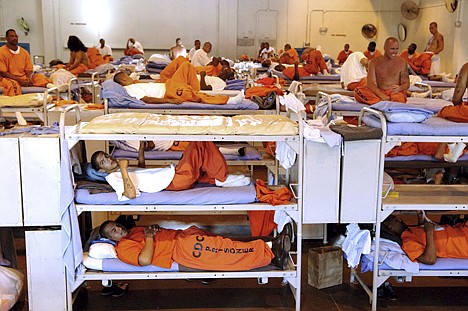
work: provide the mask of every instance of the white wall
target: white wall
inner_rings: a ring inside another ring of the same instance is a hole
[[[345,43],[349,43],[353,51],[364,51],[369,41],[373,40],[377,42],[378,48],[382,50],[384,40],[389,36],[398,36],[397,28],[399,23],[403,23],[407,28],[407,39],[401,43],[401,51],[411,42],[417,43],[419,51],[424,48],[430,35],[428,28],[430,22],[435,21],[439,23],[439,30],[445,37],[445,49],[441,54],[443,71],[454,73],[464,63],[468,61],[468,42],[462,34],[466,35],[468,28],[468,0],[459,1],[461,6],[455,13],[448,13],[442,0],[414,0],[421,8],[417,20],[407,20],[401,15],[400,7],[403,0],[270,0],[211,0],[218,9],[210,9],[207,17],[194,16],[194,22],[198,18],[209,19],[215,29],[201,33],[194,28],[186,27],[184,34],[180,31],[170,32],[177,27],[168,24],[163,30],[149,28],[141,29],[142,33],[150,32],[157,36],[159,31],[164,31],[166,37],[182,37],[185,47],[190,48],[195,38],[212,41],[213,45],[212,55],[220,55],[234,59],[245,53],[251,56],[256,56],[260,41],[270,41],[275,49],[280,49],[288,42],[294,47],[302,47],[306,44],[313,46],[321,45],[323,52],[335,58]],[[18,28],[16,18],[24,17],[32,28],[28,37],[21,35],[20,42],[30,42],[32,55],[45,55],[46,62],[57,57],[67,61],[69,53],[65,48],[65,39],[69,34],[65,33],[69,23],[79,21],[81,15],[77,13],[88,0],[0,0],[0,24],[2,33],[9,28]],[[366,39],[361,34],[361,26],[368,23],[374,24],[379,31],[374,39]],[[181,15],[175,10],[168,10],[157,14],[164,14],[165,20],[173,20],[176,24]],[[87,45],[96,44],[99,34],[87,33],[82,36],[93,40],[85,39]],[[117,57],[122,55],[125,42],[112,42]],[[188,0],[172,0],[176,4],[197,6],[197,1]],[[132,0],[136,7],[138,3],[147,3],[151,0]],[[147,56],[161,50],[146,50]],[[455,20],[461,20],[461,27],[455,27]],[[94,0],[101,3],[108,3],[109,0]],[[320,35],[319,28],[328,30]],[[66,16],[59,13],[68,10]],[[117,6],[108,10],[119,10]],[[134,37],[138,38],[138,33],[134,33]],[[97,32],[94,27],[90,32]]]

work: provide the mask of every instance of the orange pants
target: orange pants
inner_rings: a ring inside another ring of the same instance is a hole
[[[431,61],[433,54],[431,53],[421,53],[413,62],[409,62],[410,67],[417,73],[426,75],[429,74],[431,67],[432,61]]]
[[[175,73],[180,66],[182,64],[189,61],[184,57],[182,56],[179,56],[173,60],[161,71],[160,76],[160,82],[165,82],[169,79],[172,78]],[[198,89],[194,88],[194,90],[199,90],[199,83],[197,83],[198,87]]]
[[[367,79],[363,78],[360,82],[358,86],[354,90],[354,96],[357,101],[364,104],[372,105],[383,100],[366,87]],[[390,101],[398,102],[402,103],[406,103],[407,98],[405,90],[397,93],[393,93],[392,90],[380,90],[390,97]]]
[[[221,63],[220,65],[219,63],[218,66],[209,65],[205,66],[199,66],[195,67],[198,74],[203,71],[205,71],[208,76],[212,76],[216,77],[220,74],[222,67]]]
[[[128,48],[124,51],[124,55],[128,56],[132,56],[138,54],[144,55],[143,54],[143,53],[137,49],[132,47],[133,48]]]
[[[262,97],[267,95],[271,92],[275,92],[277,95],[281,96],[283,95],[283,91],[276,86],[272,85],[266,85],[262,86],[255,86],[248,89],[247,88],[246,95],[245,93],[246,98],[250,98],[255,95],[260,96]]]
[[[444,118],[451,121],[463,123],[468,123],[468,102],[464,102],[459,105],[453,106],[446,106],[441,109],[438,114],[439,117]]]
[[[0,78],[0,85],[3,89],[3,94],[7,96],[13,96],[20,95],[22,94],[21,89],[21,85],[15,80],[10,79],[6,78]],[[46,85],[51,82],[48,78],[41,74],[34,74],[31,79],[32,86],[39,87],[46,87]]]
[[[385,155],[389,157],[400,156],[405,156],[421,154],[424,155],[430,155],[434,156],[440,143],[426,142],[405,142],[400,146],[393,148]],[[447,154],[449,150],[447,148],[446,152]]]
[[[191,142],[184,151],[183,157],[176,166],[174,178],[166,190],[183,190],[192,188],[196,182],[215,184],[215,178],[219,181],[225,181],[227,176],[228,170],[226,161],[216,145],[212,142]]]
[[[184,230],[161,229],[154,237],[154,251],[152,260],[152,264],[160,267],[169,268],[173,261],[189,268],[216,271],[243,271],[265,266],[269,264],[274,257],[270,248],[263,240],[256,240],[249,242],[234,241],[228,238],[214,235],[199,228],[193,226]],[[144,227],[136,227],[131,229],[129,235],[118,243],[116,248],[119,258],[123,261],[134,265],[138,265],[138,258],[145,244]]]
[[[172,77],[165,82],[166,86],[166,92],[164,98],[173,99],[181,99],[182,101],[199,102],[209,104],[226,104],[230,96],[218,95],[215,96],[200,92],[200,83],[197,77],[196,70],[190,62],[184,62],[179,65]]]
[[[312,71],[311,72],[307,71],[305,67],[301,66],[298,67],[299,76],[301,77],[305,76],[309,76],[312,74],[316,74],[320,71],[318,71],[318,67],[309,66],[308,69]],[[295,68],[293,67],[286,67],[282,72],[283,74],[291,80],[293,79],[295,72]],[[316,73],[312,73],[312,72],[314,72]]]
[[[83,73],[88,70],[90,69],[85,65],[81,63],[82,64],[80,64],[76,67],[74,69],[70,70],[69,71],[76,76],[78,76],[78,74]]]

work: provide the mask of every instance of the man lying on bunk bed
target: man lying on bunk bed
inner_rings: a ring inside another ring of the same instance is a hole
[[[196,70],[189,62],[182,62],[169,80],[164,83],[138,83],[131,78],[126,73],[122,72],[117,73],[114,77],[114,81],[125,88],[129,95],[149,104],[154,104],[171,103],[178,104],[184,102],[199,102],[209,104],[216,104],[218,105],[243,103],[245,96],[242,90],[236,97],[231,97],[223,95],[210,95],[199,91],[212,89],[205,83],[204,74],[199,82]]]
[[[105,221],[100,228],[100,236],[117,242],[116,249],[118,258],[124,262],[138,266],[154,265],[165,268],[170,268],[173,262],[177,262],[182,272],[191,269],[196,269],[214,271],[244,271],[266,266],[271,263],[283,270],[287,268],[287,259],[291,246],[291,238],[286,229],[277,237],[266,242],[260,238],[246,242],[232,240],[192,226],[184,230],[178,230],[161,228],[157,225],[146,227],[135,227],[129,230],[115,221]]]
[[[221,187],[227,187],[244,186],[250,184],[250,178],[242,175],[228,175],[228,170],[226,161],[216,145],[212,142],[190,142],[184,151],[182,158],[179,162],[176,167],[147,169],[143,168],[128,169],[128,160],[122,159],[118,161],[103,151],[98,151],[93,154],[91,158],[91,164],[95,170],[105,173],[107,173],[106,180],[116,192],[120,200],[133,199],[140,195],[140,191],[152,193],[164,190],[184,190],[192,188],[197,182],[212,184]],[[144,167],[144,142],[141,142],[139,150],[139,165]]]
[[[425,219],[422,212],[418,210],[418,227],[409,227],[398,217],[391,215],[382,223],[382,237],[397,242],[412,261],[417,261],[421,263],[431,265],[435,264],[438,258],[468,258],[468,222],[456,224],[455,226],[445,225],[437,225],[427,219]]]

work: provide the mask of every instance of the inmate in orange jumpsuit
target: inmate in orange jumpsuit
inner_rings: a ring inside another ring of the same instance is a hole
[[[33,65],[31,61],[29,53],[21,47],[18,47],[19,53],[14,55],[5,44],[4,46],[0,47],[0,71],[7,72],[25,81],[28,79],[28,73],[33,72]],[[21,85],[17,81],[6,78],[0,78],[0,85],[3,89],[4,95],[9,96],[21,95]],[[31,78],[32,85],[38,87],[44,87],[51,81],[41,74],[34,74]]]
[[[425,52],[421,54],[411,63],[409,63],[410,67],[417,73],[426,75],[429,74],[432,62],[431,60],[433,55],[434,54],[429,52]]]
[[[347,59],[350,54],[352,53],[354,53],[350,50],[349,49],[347,54],[343,49],[339,54],[337,58],[339,65],[342,65]]]
[[[285,64],[293,64],[297,61],[299,61],[299,56],[296,50],[297,49],[292,48],[288,50],[279,58],[279,62]]]
[[[354,90],[354,96],[357,101],[364,104],[372,105],[383,100],[375,94],[369,89],[367,87],[367,78],[363,78],[360,82],[358,86]],[[406,103],[407,97],[406,92],[402,91],[397,93],[393,93],[392,90],[381,90],[381,91],[389,96],[391,101],[397,102]]]
[[[104,59],[97,48],[93,47],[87,49],[87,54],[89,61],[89,65],[87,66],[91,69],[94,69],[103,64],[106,63]]]
[[[463,224],[459,224],[452,226],[444,225],[445,230],[433,231],[437,257],[442,258],[468,258],[468,226],[466,222]],[[419,227],[410,227],[402,233],[402,248],[411,260],[415,261],[419,256],[423,255],[426,244],[426,235],[423,228]]]
[[[316,50],[311,50],[310,52],[302,55],[301,59],[307,63],[303,66],[298,67],[299,76],[305,76],[316,75],[320,72],[324,73],[323,72],[328,69],[325,61],[320,51]],[[289,67],[283,70],[283,74],[287,76],[289,79],[293,79],[295,72],[295,67]]]
[[[404,58],[408,64],[413,64],[415,60],[419,57],[420,53],[419,53],[415,51],[412,57],[410,58],[409,59],[409,54],[407,48],[400,53],[400,57]]]
[[[215,178],[219,181],[225,181],[227,176],[228,170],[226,161],[216,145],[212,142],[192,142],[185,148],[182,159],[178,163],[175,169],[175,175],[170,185],[165,190],[183,190],[192,188],[196,182],[215,184]]]
[[[226,104],[230,96],[218,95],[209,95],[200,91],[200,83],[197,77],[196,70],[190,62],[186,61],[179,65],[172,77],[165,82],[166,92],[163,98],[174,99],[181,99],[182,101],[199,102],[210,104]]]
[[[263,240],[257,240],[249,242],[240,242],[219,236],[215,236],[194,226],[184,230],[161,229],[154,237],[154,252],[151,264],[165,268],[170,268],[172,262],[176,262],[186,267],[203,270],[222,271],[239,271],[248,270],[269,265],[274,256],[270,248]],[[118,243],[116,248],[119,259],[127,263],[139,266],[138,258],[145,244],[146,240],[143,227],[136,227],[131,229],[128,236],[124,238]]]
[[[461,104],[453,106],[446,106],[441,109],[438,114],[438,117],[444,118],[451,121],[462,123],[468,123],[468,103],[466,102],[462,102]]]
[[[363,53],[369,61],[374,58],[382,55],[382,53],[378,50],[376,49],[373,55],[367,50],[363,52]]]

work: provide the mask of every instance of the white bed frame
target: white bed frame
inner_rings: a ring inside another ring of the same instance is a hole
[[[79,287],[82,282],[89,280],[101,280],[105,284],[111,280],[158,279],[214,278],[257,278],[260,284],[268,283],[268,278],[283,278],[289,284],[296,299],[295,310],[300,311],[300,305],[302,254],[302,191],[303,167],[302,120],[298,114],[299,131],[298,135],[258,136],[224,135],[139,135],[117,134],[81,134],[80,130],[84,124],[78,121],[76,125],[64,128],[65,113],[78,108],[70,106],[61,114],[61,138],[67,140],[70,148],[80,140],[154,140],[213,141],[282,141],[288,143],[298,155],[297,164],[297,184],[289,184],[295,195],[294,203],[274,206],[264,203],[220,205],[120,205],[90,205],[76,204],[77,212],[92,211],[143,212],[182,213],[208,213],[221,214],[237,213],[250,210],[285,210],[296,223],[297,233],[297,252],[290,252],[289,268],[285,270],[235,272],[194,272],[120,273],[94,272],[87,271],[83,274],[77,275],[72,291]],[[71,302],[71,291],[68,296]]]
[[[461,214],[467,212],[468,208],[468,186],[464,185],[443,185],[439,186],[431,185],[397,185],[394,190],[400,193],[399,198],[379,198],[377,207],[375,233],[375,249],[379,249],[381,224],[393,211],[421,210],[436,211],[456,211]],[[378,264],[378,252],[375,252],[373,272],[373,278],[372,291],[367,287],[355,272],[352,273],[352,280],[355,278],[364,288],[369,295],[373,310],[377,310],[377,288],[381,285],[391,276],[396,277],[400,280],[405,280],[410,281],[413,276],[468,276],[468,270],[423,270],[417,275],[406,272],[403,270],[380,270]],[[468,137],[462,136],[409,136],[387,135],[387,128],[385,116],[382,113],[371,108],[365,107],[359,114],[360,124],[362,116],[366,113],[372,114],[380,119],[382,128],[384,134],[382,138],[382,148],[380,160],[380,170],[379,193],[382,193],[382,185],[385,156],[385,147],[386,143],[399,142],[468,142]],[[425,193],[429,195],[420,195]]]

